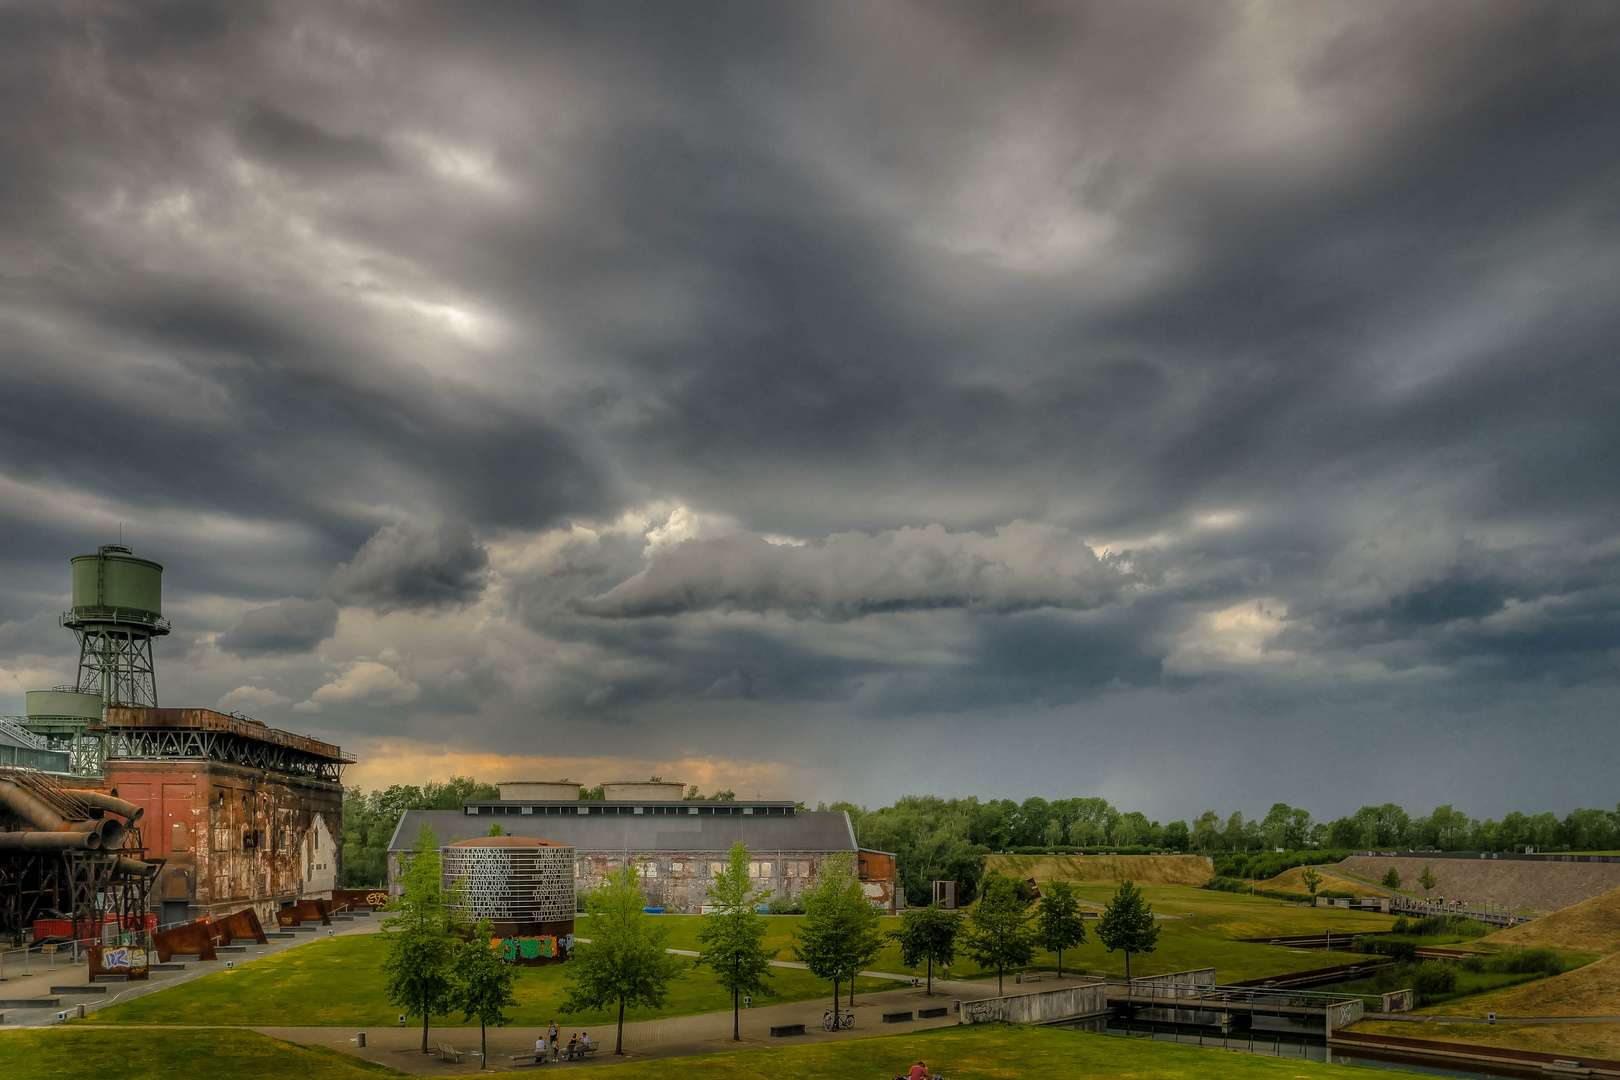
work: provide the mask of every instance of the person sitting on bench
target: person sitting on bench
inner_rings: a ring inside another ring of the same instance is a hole
[[[578,1037],[578,1033],[572,1033],[566,1048],[565,1060],[571,1060],[577,1056],[579,1048]]]
[[[545,1036],[543,1032],[536,1040],[534,1049],[535,1053],[535,1064],[540,1064],[544,1062],[546,1047]]]
[[[588,1031],[581,1034],[581,1051],[588,1051],[590,1048],[590,1038]]]

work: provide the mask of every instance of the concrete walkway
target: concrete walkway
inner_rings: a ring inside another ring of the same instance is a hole
[[[87,987],[88,965],[82,958],[76,965],[64,955],[59,955],[53,969],[47,957],[31,957],[28,966],[32,973],[25,975],[21,963],[5,965],[6,980],[0,983],[0,999],[60,999],[60,1004],[41,1003],[39,1007],[15,1006],[5,1007],[2,1027],[35,1027],[55,1023],[57,1013],[84,1003],[89,1012],[181,984],[225,968],[227,961],[237,966],[329,936],[377,933],[383,917],[359,914],[350,921],[334,921],[330,928],[313,923],[313,932],[299,932],[291,939],[272,937],[267,945],[238,941],[246,947],[242,953],[224,952],[214,961],[176,960],[185,965],[182,971],[153,971],[147,981],[106,983],[104,994],[86,990],[51,993],[51,987]]]
[[[607,1024],[586,1029],[600,1049],[586,1062],[546,1064],[543,1069],[590,1067],[615,1061],[678,1057],[778,1046],[848,1040],[957,1025],[954,1002],[997,996],[994,981],[935,981],[932,998],[919,987],[857,995],[856,1028],[829,1033],[820,1026],[831,999],[825,998],[744,1009],[740,1017],[741,1042],[732,1041],[733,1017],[730,1011],[628,1023],[624,1026],[625,1057],[614,1056],[615,1025]],[[459,1066],[420,1052],[421,1031],[419,1027],[367,1029],[367,1048],[359,1049],[355,1031],[330,1028],[262,1027],[254,1030],[289,1041],[332,1048],[420,1076],[462,1075],[480,1070],[478,1027],[431,1027],[428,1045],[444,1041],[463,1053]],[[535,1040],[544,1034],[545,1027],[490,1028],[487,1032],[490,1068],[510,1071],[512,1054],[532,1055]],[[882,1023],[883,1013],[910,1012],[932,1008],[948,1009],[944,1017],[891,1024]],[[1047,979],[1033,987],[1007,985],[1010,993],[1056,989],[1081,983],[1081,979]],[[805,1036],[771,1037],[770,1027],[803,1023]],[[582,1027],[563,1016],[557,1017],[563,1044]]]

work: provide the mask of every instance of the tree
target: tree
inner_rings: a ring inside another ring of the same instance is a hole
[[[1045,845],[1050,848],[1059,846],[1064,841],[1065,830],[1060,820],[1054,819],[1048,821],[1044,833]]]
[[[1175,851],[1187,851],[1191,844],[1189,829],[1185,821],[1173,821],[1165,826],[1162,841],[1165,847]]]
[[[754,889],[749,876],[749,848],[737,841],[730,850],[728,867],[715,875],[707,893],[714,910],[704,916],[698,939],[701,947],[697,965],[712,967],[719,983],[732,994],[734,1007],[734,1041],[740,1041],[740,997],[744,994],[774,994],[767,980],[773,977],[770,966],[773,953],[764,948],[766,929],[755,908],[770,896],[770,889]]]
[[[1057,952],[1057,977],[1062,978],[1062,952],[1086,941],[1086,930],[1073,887],[1069,882],[1059,881],[1049,884],[1043,896],[1037,916],[1037,941],[1043,948]]]
[[[504,831],[502,826],[498,821],[491,824],[487,835],[491,837],[498,837],[504,835]]]
[[[1130,960],[1133,953],[1150,953],[1155,950],[1159,929],[1152,916],[1152,910],[1140,891],[1131,880],[1124,880],[1119,886],[1100,919],[1098,930],[1098,938],[1110,952],[1121,950],[1125,952],[1126,966],[1126,980],[1130,980]]]
[[[1322,876],[1314,867],[1306,866],[1302,872],[1302,879],[1310,894],[1314,897],[1323,880]]]
[[[1423,888],[1426,896],[1434,889],[1437,884],[1437,879],[1430,867],[1426,864],[1418,880],[1418,884]]]
[[[1016,882],[993,871],[984,878],[980,900],[969,913],[964,941],[964,951],[982,967],[995,967],[998,975],[998,994],[1002,992],[1004,968],[1027,964],[1034,956],[1035,934],[1028,909],[1029,901],[1020,896]]]
[[[883,937],[878,913],[867,900],[855,874],[850,853],[833,853],[822,860],[818,881],[801,896],[805,909],[805,919],[795,930],[792,948],[795,956],[815,975],[833,982],[833,1009],[835,1026],[839,1017],[839,986],[846,977],[850,980],[852,1002],[854,981],[860,970],[873,959],[882,948]]]
[[[962,925],[961,917],[934,904],[926,908],[902,913],[900,930],[892,932],[888,935],[899,943],[902,962],[912,968],[927,963],[927,985],[926,996],[930,996],[933,969],[935,962],[945,967],[954,961],[956,940]]]
[[[454,889],[447,893],[442,884],[442,867],[436,837],[430,826],[422,826],[401,875],[402,893],[386,909],[395,913],[381,924],[388,933],[388,954],[382,965],[388,1000],[408,1015],[422,1017],[422,1052],[426,1054],[429,1019],[433,1013],[443,1014],[449,1012],[454,984],[451,970],[455,944]]]
[[[1400,890],[1402,883],[1402,878],[1397,868],[1391,867],[1383,877],[1382,882],[1383,886],[1392,890]]]
[[[634,864],[627,859],[619,870],[611,872],[601,886],[586,895],[586,911],[591,917],[592,942],[577,945],[566,968],[567,995],[561,1009],[565,1014],[618,1006],[618,1026],[615,1054],[623,1054],[622,1037],[625,1008],[632,1005],[656,1008],[663,1003],[670,981],[682,973],[686,965],[683,960],[664,951],[670,924],[644,914],[645,901]]]
[[[1203,813],[1195,820],[1191,834],[1193,846],[1199,851],[1208,852],[1217,849],[1221,839],[1221,829],[1219,819],[1216,813],[1211,810]]]
[[[463,1011],[464,1020],[479,1019],[481,1030],[481,1060],[487,1063],[487,1025],[504,1026],[511,1021],[503,1010],[516,1004],[513,990],[516,974],[515,966],[498,955],[492,946],[494,935],[487,919],[480,919],[473,931],[471,939],[461,944],[455,953],[452,968],[455,984],[450,996],[450,1007]]]

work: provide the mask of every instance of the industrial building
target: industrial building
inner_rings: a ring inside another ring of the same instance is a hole
[[[10,765],[9,785],[0,781],[0,935],[17,941],[46,911],[66,919],[77,937],[102,931],[113,908],[124,919],[136,903],[152,926],[253,909],[271,925],[276,911],[308,897],[329,896],[342,879],[341,769],[352,761],[335,745],[271,728],[253,719],[208,710],[159,708],[153,640],[171,632],[161,608],[162,566],[119,545],[104,545],[96,554],[72,558],[72,606],[60,619],[80,644],[76,683],[26,693],[26,715],[0,721],[0,768]],[[108,812],[125,817],[113,845],[71,846]],[[77,853],[40,861],[40,847]],[[48,816],[31,803],[47,803]],[[90,887],[100,880],[117,888]]]
[[[595,888],[628,859],[635,863],[649,905],[673,913],[698,913],[707,902],[712,876],[726,865],[732,845],[740,841],[751,851],[750,876],[775,896],[795,900],[817,879],[823,859],[838,851],[853,857],[867,897],[889,914],[903,907],[892,854],[859,848],[848,814],[842,811],[803,811],[790,801],[683,801],[683,785],[671,782],[625,782],[604,785],[604,800],[581,800],[577,783],[518,781],[499,784],[500,799],[468,801],[460,811],[408,811],[402,815],[389,846],[389,891],[398,895],[402,854],[408,854],[424,824],[432,829],[439,844],[445,847],[489,835],[491,825],[500,824],[503,835],[541,838],[574,850],[573,889],[580,892]]]

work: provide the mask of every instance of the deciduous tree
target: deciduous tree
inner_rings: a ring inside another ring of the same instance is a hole
[[[1152,910],[1141,892],[1132,881],[1124,880],[1119,886],[1099,921],[1098,936],[1108,951],[1124,950],[1126,962],[1126,980],[1130,980],[1130,957],[1136,953],[1150,953],[1155,950],[1159,929],[1152,916]]]
[[[621,868],[611,872],[601,886],[586,894],[586,911],[591,917],[591,942],[577,944],[566,967],[567,995],[561,1009],[565,1014],[617,1006],[618,1014],[615,1054],[623,1054],[622,1037],[625,1008],[632,1005],[656,1008],[664,1002],[670,981],[680,975],[687,965],[682,959],[664,951],[670,924],[644,913],[645,901],[634,865],[627,859]]]
[[[481,1031],[481,1060],[487,1063],[487,1025],[504,1026],[511,1021],[504,1010],[517,1004],[512,991],[516,975],[515,965],[498,955],[492,946],[494,935],[487,919],[480,919],[473,930],[471,938],[456,949],[452,966],[454,984],[450,997],[450,1006],[463,1012],[464,1020],[479,1019]]]
[[[770,995],[774,993],[768,981],[772,976],[770,965],[773,954],[764,947],[766,928],[755,908],[770,896],[771,889],[754,889],[749,874],[749,849],[739,841],[731,847],[727,869],[715,874],[708,891],[712,911],[704,915],[698,938],[701,948],[697,963],[713,970],[719,983],[734,996],[734,1041],[740,1041],[740,999],[743,994]]]
[[[1042,897],[1037,917],[1037,941],[1042,947],[1057,953],[1057,975],[1062,978],[1062,955],[1064,950],[1083,943],[1086,938],[1086,932],[1077,897],[1071,884],[1062,880],[1049,884]]]
[[[1005,967],[1026,965],[1034,956],[1035,934],[1028,908],[1030,902],[1021,896],[1015,882],[999,873],[993,872],[985,876],[979,901],[969,913],[963,944],[965,952],[983,967],[995,967],[998,975],[998,994],[1002,992]]]
[[[388,953],[382,965],[388,1001],[409,1015],[422,1017],[422,1053],[427,1053],[429,1016],[449,1012],[454,983],[451,968],[456,942],[455,894],[443,888],[441,860],[434,831],[424,824],[405,861],[401,878],[402,892],[386,909],[393,914],[381,924],[388,935]]]
[[[1426,896],[1434,889],[1437,884],[1437,879],[1430,866],[1426,864],[1418,880],[1418,884],[1423,888]]]
[[[936,963],[945,966],[953,962],[957,938],[962,926],[962,917],[935,904],[926,908],[904,912],[901,917],[901,928],[888,935],[899,943],[902,961],[908,968],[927,964],[927,985],[926,996],[931,996],[932,969]]]
[[[1306,866],[1302,872],[1302,879],[1310,894],[1314,897],[1323,880],[1322,876],[1314,867]]]

